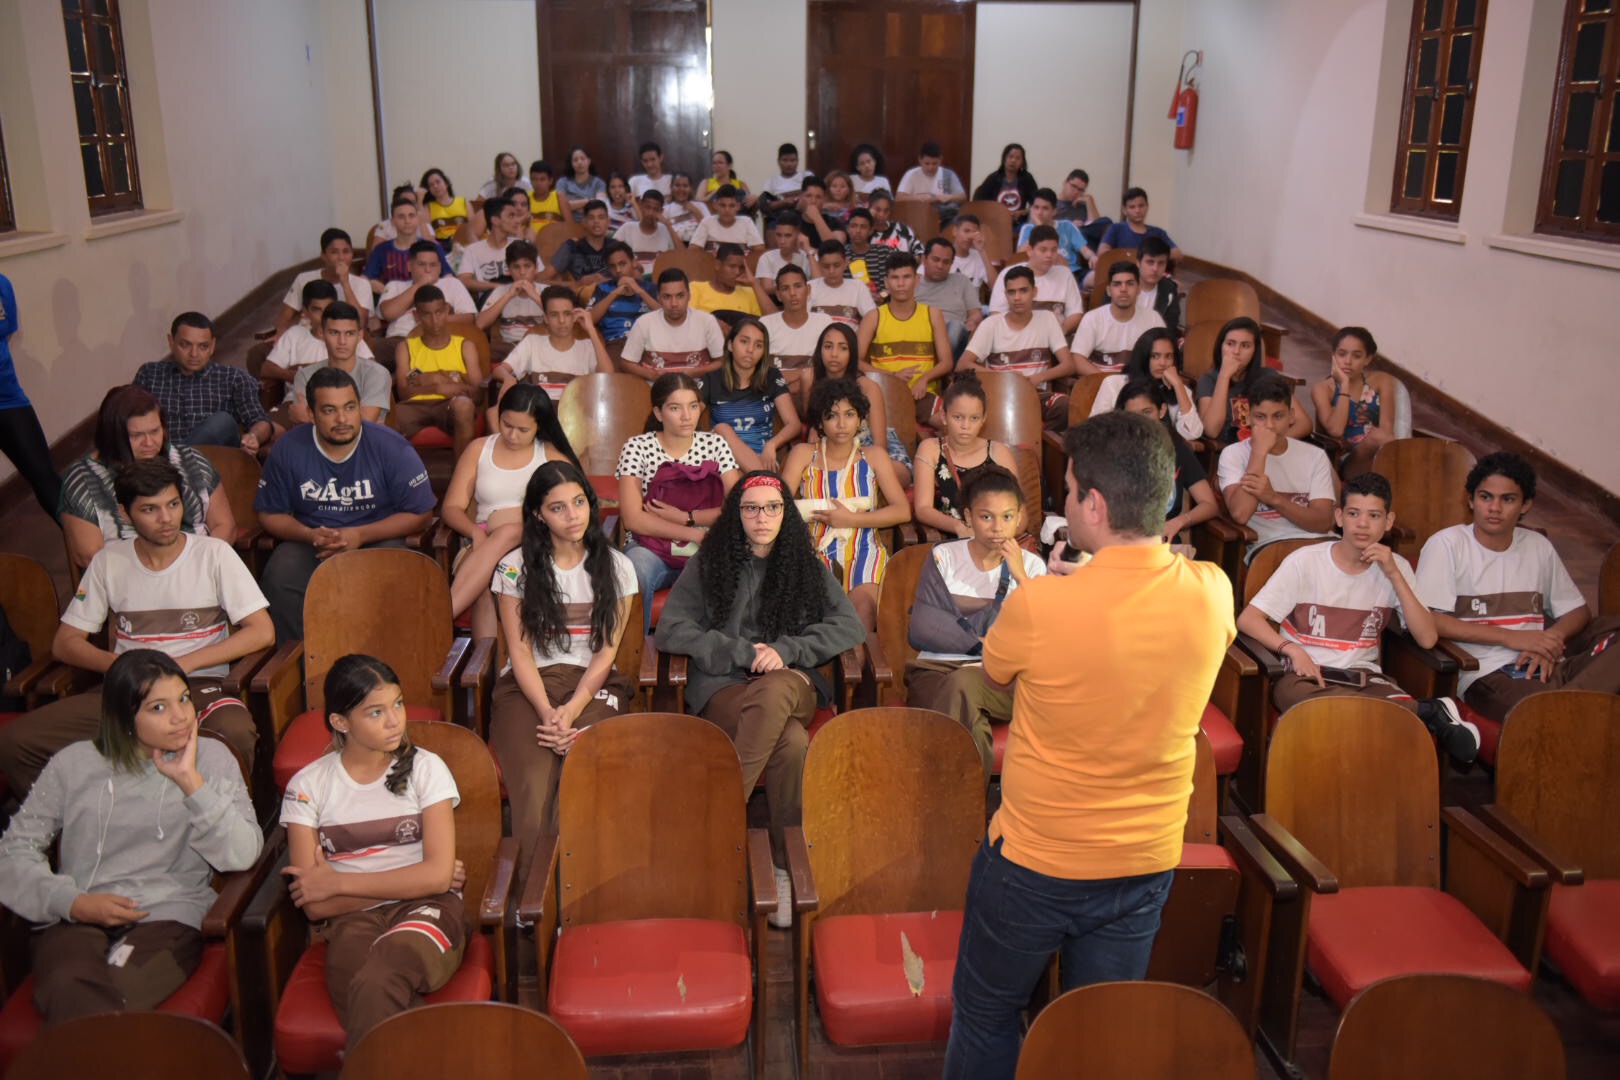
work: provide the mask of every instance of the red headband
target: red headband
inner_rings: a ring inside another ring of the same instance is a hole
[[[782,490],[784,486],[780,478],[775,475],[762,473],[747,478],[743,483],[743,490],[764,486]]]

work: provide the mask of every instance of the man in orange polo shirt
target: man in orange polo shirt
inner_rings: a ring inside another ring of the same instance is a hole
[[[1020,1040],[1019,1016],[1051,955],[1060,953],[1064,990],[1093,983],[1143,978],[1181,847],[1193,777],[1196,732],[1223,655],[1236,636],[1231,586],[1216,565],[1175,556],[1160,538],[1173,485],[1174,455],[1166,430],[1143,417],[1119,411],[1102,414],[1069,431],[1066,514],[1072,542],[1094,557],[1070,574],[1034,579],[1011,594],[984,641],[985,675],[1014,687],[1013,716],[1002,774],[1002,801],[973,865],[953,983],[953,1016],[944,1075],[948,1078],[1013,1078]]]

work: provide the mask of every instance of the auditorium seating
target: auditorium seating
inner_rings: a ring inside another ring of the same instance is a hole
[[[228,501],[237,532],[233,545],[238,555],[256,578],[261,573],[274,541],[260,526],[254,502],[260,480],[261,468],[257,458],[236,448],[200,445],[195,448],[204,455],[219,474],[221,492]]]
[[[1036,1018],[1024,1040],[1016,1069],[1017,1080],[1047,1080],[1055,1077],[1082,1076],[1099,1080],[1177,1080],[1195,1076],[1205,1080],[1251,1080],[1256,1075],[1253,1046],[1238,1021],[1217,1001],[1189,987],[1159,982],[1117,982],[1097,984],[1070,991],[1050,1003]]]
[[[1459,443],[1443,439],[1418,437],[1393,440],[1377,449],[1371,469],[1389,479],[1393,495],[1391,506],[1395,521],[1387,542],[1415,565],[1423,546],[1433,534],[1452,525],[1467,523],[1471,518],[1465,484],[1476,458]]]
[[[210,1080],[247,1080],[261,1073],[251,1072],[239,1048],[216,1024],[192,1015],[166,1012],[127,1012],[89,1016],[66,1022],[42,1034],[17,1057],[6,1075],[9,1080],[59,1080],[66,1077],[118,1076],[124,1080],[172,1080],[176,1077],[206,1077]]]
[[[578,1047],[555,1020],[531,1009],[499,1002],[449,1002],[423,1006],[387,1019],[368,1033],[344,1060],[339,1080],[437,1080],[452,1076],[460,1080],[505,1080],[526,1073],[552,1080],[585,1080],[589,1072]]]
[[[9,706],[25,710],[67,692],[72,687],[72,672],[53,660],[52,645],[60,619],[62,607],[53,579],[43,564],[25,555],[0,552],[0,606],[14,634],[28,645],[30,664],[11,674],[0,691]]]
[[[961,203],[958,214],[973,215],[979,220],[984,243],[982,254],[992,285],[998,273],[1008,265],[1021,260],[1015,251],[1015,241],[1018,230],[1010,211],[998,202],[987,200],[972,200]]]
[[[556,406],[559,423],[589,477],[611,476],[616,469],[621,448],[630,437],[643,431],[651,415],[650,385],[635,375],[597,372],[579,377],[568,382]],[[613,480],[611,498],[617,500],[617,482]]]

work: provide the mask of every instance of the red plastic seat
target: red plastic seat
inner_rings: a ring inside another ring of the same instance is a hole
[[[999,776],[1002,771],[1005,752],[1010,730],[1010,724],[991,723],[993,755],[993,770],[995,775]]]
[[[451,449],[454,445],[453,439],[450,433],[436,426],[430,425],[421,429],[409,439],[410,444],[417,449]],[[474,438],[487,434],[483,411],[479,410],[475,422]]]
[[[182,986],[160,1004],[157,1011],[192,1016],[218,1024],[223,1021],[229,1002],[229,964],[225,943],[215,941],[205,945],[197,968]],[[0,1010],[0,1074],[4,1073],[14,1059],[37,1035],[44,1022],[34,1003],[35,980],[31,973],[12,992]]]
[[[1585,999],[1602,1010],[1620,1010],[1620,879],[1600,879],[1573,886],[1555,884],[1552,889],[1545,941],[1546,955]]]
[[[284,790],[298,771],[324,754],[330,745],[331,737],[320,711],[311,709],[296,716],[282,733],[276,747],[273,763],[273,774],[278,790]],[[444,719],[441,712],[433,706],[406,705],[407,721],[439,722]]]
[[[1184,843],[1182,857],[1176,869],[1229,869],[1235,872],[1239,871],[1238,865],[1226,847],[1218,844],[1194,843]]]
[[[341,1053],[348,1040],[327,993],[325,972],[327,945],[317,942],[304,951],[285,985],[275,1019],[274,1038],[277,1060],[283,1074],[309,1074],[334,1071],[341,1067]],[[475,932],[469,938],[460,968],[441,989],[425,996],[426,1003],[489,1001],[493,987],[493,954],[485,935]]]
[[[1212,703],[1206,703],[1200,725],[1210,742],[1217,776],[1230,776],[1236,772],[1242,755],[1243,738],[1223,711]]]
[[[1478,759],[1487,765],[1495,766],[1502,733],[1502,722],[1487,717],[1475,710],[1460,698],[1456,699],[1461,719],[1474,725],[1478,728],[1480,740]]]
[[[964,913],[944,910],[932,912],[831,916],[815,920],[811,936],[819,1012],[829,1041],[845,1046],[942,1041],[948,1036],[951,1018],[951,984]],[[923,978],[920,990],[913,992],[903,967],[902,933],[910,950],[923,960]]]
[[[658,624],[660,616],[670,591],[669,589],[662,589],[654,592],[651,607],[650,625],[655,629]]]
[[[1340,1010],[1362,989],[1382,979],[1405,974],[1438,973],[1470,975],[1491,979],[1525,991],[1530,987],[1532,976],[1503,944],[1455,896],[1427,887],[1378,886],[1345,889],[1337,893],[1319,894],[1313,898],[1308,930],[1307,964]]]
[[[547,1012],[566,1029],[584,1054],[668,1052],[737,1046],[747,1037],[753,1006],[751,951],[741,925],[693,918],[631,920],[588,924],[562,930],[553,953]]]

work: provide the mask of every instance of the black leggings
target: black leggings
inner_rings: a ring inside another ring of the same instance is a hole
[[[49,445],[33,407],[26,405],[0,410],[0,450],[13,464],[30,485],[41,508],[54,520],[58,519],[62,480],[52,464]]]

